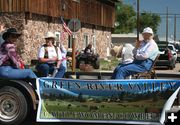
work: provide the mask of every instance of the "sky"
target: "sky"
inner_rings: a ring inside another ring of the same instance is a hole
[[[166,10],[168,6],[168,13],[175,14],[179,14],[179,15],[176,16],[176,39],[179,40],[180,40],[180,4],[180,0],[139,0],[140,2],[140,12],[147,11],[154,13],[157,13],[166,14]],[[158,30],[157,34],[162,38],[166,38],[166,15],[160,15],[161,19],[161,22],[159,28],[158,26]],[[168,31],[169,29],[168,36],[169,38],[174,39],[174,15],[169,15],[168,22]],[[132,5],[135,9],[136,12],[136,0],[123,0],[124,3]]]

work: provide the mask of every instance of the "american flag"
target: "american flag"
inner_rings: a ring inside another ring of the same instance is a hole
[[[68,27],[64,21],[62,17],[61,18],[62,24],[64,31],[68,33],[71,37],[72,33],[72,32]]]

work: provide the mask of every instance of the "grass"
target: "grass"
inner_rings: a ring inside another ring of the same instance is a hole
[[[111,113],[115,114],[122,113],[145,113],[145,109],[148,107],[158,108],[162,108],[165,102],[165,100],[158,100],[158,102],[154,102],[151,100],[145,100],[133,102],[106,102],[96,103],[91,101],[87,102],[81,102],[73,101],[73,102],[62,100],[51,101],[49,100],[44,100],[44,102],[43,104],[45,108],[41,113],[42,114],[44,114],[45,111],[48,115],[46,116],[40,115],[43,117],[50,118],[54,118],[52,115],[53,113],[57,112],[61,114],[63,112],[74,112],[93,113],[93,112],[100,113]],[[64,118],[73,118],[75,117],[71,114],[67,114],[69,115],[64,116]],[[91,105],[92,106],[94,106],[98,107],[98,109],[90,110]],[[96,119],[98,120],[99,118],[86,117],[85,119]],[[62,117],[63,116],[59,115],[55,118],[62,118]],[[78,117],[78,119],[82,119],[82,117]],[[135,118],[134,120],[139,120]],[[151,120],[155,120],[156,121],[155,119],[151,119]],[[115,117],[114,119],[116,119]],[[68,106],[69,105],[71,106]],[[158,120],[158,117],[157,118]]]
[[[95,71],[104,71],[102,70],[107,71],[113,71],[114,69],[120,62],[118,59],[113,57],[114,58],[106,59],[108,60],[102,59],[100,59],[100,68]],[[68,67],[67,71],[72,71],[71,67]],[[80,69],[76,68],[76,72],[80,71]]]
[[[111,58],[110,60],[106,60],[102,59],[100,61],[100,70],[107,70],[105,71],[110,70],[110,71],[114,70],[114,68],[121,62],[116,58]]]

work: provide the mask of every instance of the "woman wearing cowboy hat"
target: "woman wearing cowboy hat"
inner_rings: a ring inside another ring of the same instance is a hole
[[[47,32],[44,38],[45,38],[46,43],[40,48],[38,56],[39,63],[37,67],[37,69],[41,74],[43,77],[47,77],[48,75],[53,73],[55,70],[56,68],[58,71],[55,76],[55,77],[62,78],[64,75],[66,68],[65,70],[65,66],[64,68],[61,63],[62,57],[61,51],[60,51],[59,47],[55,47],[54,44],[56,38],[55,34],[51,32]]]
[[[134,57],[134,61],[132,63],[128,64],[120,65],[122,66],[118,67],[117,72],[114,73],[112,77],[112,79],[124,79],[129,76],[135,74],[142,72],[144,72],[150,70],[151,66],[152,66],[153,62],[158,54],[159,52],[159,51],[158,47],[156,43],[153,39],[153,30],[149,27],[148,27],[144,29],[142,34],[144,39],[142,41],[138,41],[137,40],[136,45],[133,51]]]
[[[14,28],[9,28],[2,36],[5,42],[1,45],[0,50],[0,78],[10,78],[14,79],[31,78],[37,78],[37,76],[31,71],[33,70],[28,69],[24,69],[24,65],[22,60],[18,54],[17,55],[15,44],[16,43],[18,38],[21,34],[22,33],[16,32],[18,31]]]

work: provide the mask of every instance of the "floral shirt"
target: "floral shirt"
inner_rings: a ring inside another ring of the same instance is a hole
[[[18,55],[16,51],[16,47],[15,45],[11,43],[6,41],[6,42],[3,43],[0,48],[0,52],[1,60],[2,64],[0,65],[7,66],[11,66],[17,68],[21,68],[22,64],[22,60],[19,55]]]

